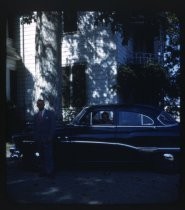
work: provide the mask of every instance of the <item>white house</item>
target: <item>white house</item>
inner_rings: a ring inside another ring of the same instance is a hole
[[[105,24],[94,25],[95,18],[98,12],[77,12],[77,30],[70,32],[63,31],[61,35],[61,72],[63,81],[62,82],[62,99],[63,107],[84,106],[84,105],[106,103],[119,103],[120,99],[116,91],[112,88],[117,82],[117,69],[120,64],[137,63],[142,63],[151,58],[160,62],[163,58],[164,46],[164,36],[161,30],[158,36],[148,37],[146,34],[146,29],[143,28],[143,22],[138,23],[133,21],[133,26],[131,35],[126,45],[122,44],[121,34],[117,31],[114,35],[109,24],[107,27]],[[33,107],[32,103],[33,97],[33,89],[35,80],[37,76],[35,71],[36,66],[35,57],[36,55],[35,44],[36,24],[33,20],[31,24],[20,24],[20,18],[17,18],[16,23],[16,37],[14,40],[18,54],[21,58],[17,66],[17,106],[21,108],[25,114],[25,118],[29,118],[33,113]]]

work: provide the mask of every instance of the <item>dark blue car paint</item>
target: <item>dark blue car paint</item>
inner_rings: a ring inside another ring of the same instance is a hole
[[[55,139],[55,151],[58,164],[59,163],[65,161],[107,161],[127,161],[131,162],[144,161],[148,161],[158,159],[163,160],[167,155],[173,155],[176,161],[179,157],[180,149],[180,137],[179,124],[173,118],[171,125],[163,125],[157,118],[162,110],[148,106],[138,105],[95,105],[84,109],[72,122],[72,123],[56,130]],[[118,120],[118,112],[121,110],[132,112],[137,112],[150,117],[154,121],[154,125],[136,126],[120,126],[117,124]],[[89,124],[85,125],[79,123],[84,115],[89,113],[94,110],[105,110],[114,112],[114,120],[113,125],[93,125]],[[18,150],[26,156],[28,148],[30,147],[29,154],[30,152],[35,153],[36,149],[34,139],[32,139],[32,132],[12,136]]]

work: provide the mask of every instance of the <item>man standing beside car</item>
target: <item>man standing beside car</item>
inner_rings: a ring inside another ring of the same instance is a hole
[[[42,176],[46,176],[50,178],[54,178],[54,163],[53,144],[53,140],[55,129],[56,123],[55,114],[53,111],[45,109],[45,104],[44,100],[38,98],[37,102],[37,106],[39,110],[34,116],[34,136],[37,144],[37,148],[39,153],[40,162],[39,171],[39,175]]]

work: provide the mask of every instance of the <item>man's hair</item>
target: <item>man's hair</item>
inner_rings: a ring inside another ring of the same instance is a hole
[[[108,112],[105,112],[105,110],[102,114],[102,116],[107,115],[105,116],[109,116]]]
[[[42,99],[38,99],[37,102],[43,102],[44,104],[44,100]]]

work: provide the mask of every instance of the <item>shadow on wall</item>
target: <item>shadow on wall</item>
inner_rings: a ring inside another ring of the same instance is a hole
[[[17,132],[24,130],[26,126],[26,122],[32,119],[33,113],[32,103],[34,99],[33,92],[34,79],[33,76],[28,69],[27,69],[22,61],[18,61],[17,64],[17,74],[16,83],[17,83],[16,87],[13,91],[16,96],[16,100],[14,101],[7,101],[6,110],[6,117],[7,115],[6,122],[6,137],[7,141],[11,141],[11,136]]]
[[[61,47],[60,49],[61,43],[61,12],[38,12],[37,18],[36,31],[36,71],[34,88],[33,95],[35,101],[33,101],[33,108],[38,98],[43,98],[46,102],[46,108],[54,109],[57,114],[61,113],[60,112],[61,106]]]
[[[66,62],[64,57],[62,65],[74,66],[78,63],[86,63],[86,93],[87,103],[114,103],[116,94],[111,87],[116,83],[116,60],[115,62],[116,54],[116,49],[113,35],[109,27],[102,26],[98,25],[98,26],[93,23],[95,20],[94,12],[79,12],[79,16],[78,33],[69,34],[65,34],[64,39],[66,45],[68,50],[66,58],[67,60]]]

